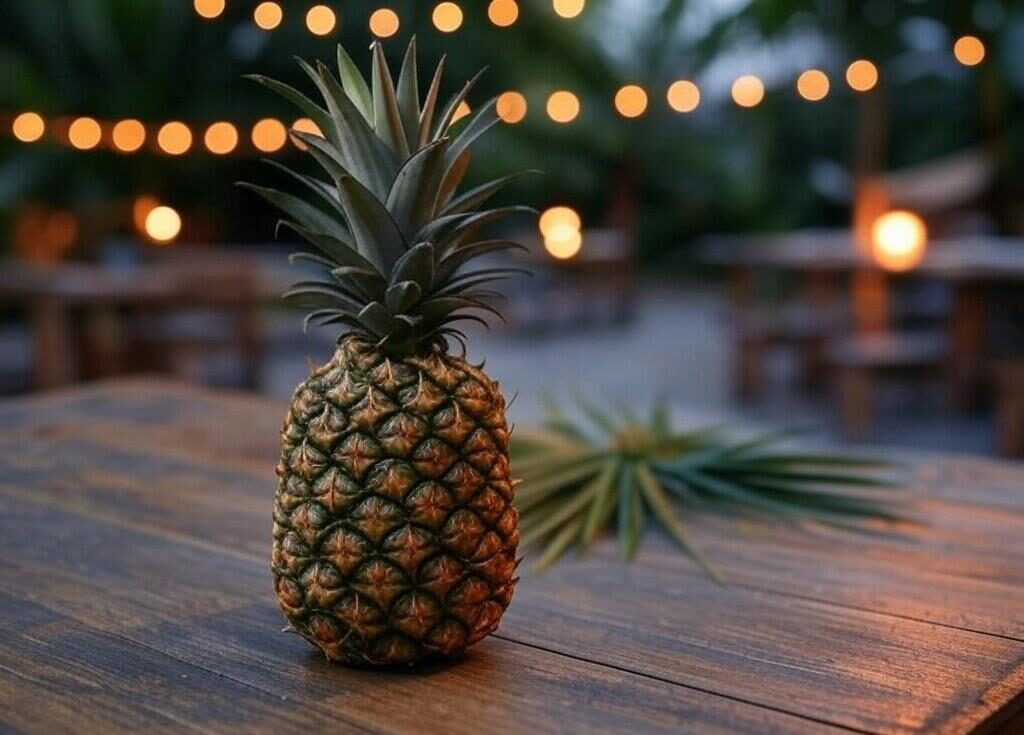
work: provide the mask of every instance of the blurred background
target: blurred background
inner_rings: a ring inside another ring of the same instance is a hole
[[[1024,18],[1024,7],[1012,0],[342,0],[37,0],[6,4],[0,38],[0,393],[13,394],[154,371],[201,383],[287,396],[313,363],[328,359],[336,333],[301,334],[301,316],[276,301],[296,274],[287,265],[288,239],[274,240],[275,213],[233,183],[243,179],[284,187],[288,183],[262,159],[303,165],[288,128],[316,131],[311,122],[242,75],[258,72],[307,89],[292,56],[330,60],[339,41],[364,65],[372,38],[383,39],[393,67],[414,33],[425,65],[448,53],[447,90],[487,66],[469,107],[496,95],[503,123],[479,147],[469,184],[524,167],[542,169],[501,194],[545,213],[509,232],[529,245],[536,276],[510,286],[509,323],[474,335],[470,351],[515,396],[512,419],[534,421],[544,393],[595,395],[640,406],[663,397],[688,415],[813,425],[834,438],[981,453],[1024,454]]]

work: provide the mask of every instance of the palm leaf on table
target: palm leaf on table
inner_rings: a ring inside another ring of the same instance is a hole
[[[574,546],[583,552],[604,528],[615,528],[622,559],[631,560],[651,518],[712,577],[721,582],[722,576],[691,542],[678,512],[684,507],[698,507],[724,513],[756,512],[795,521],[810,521],[851,530],[870,530],[863,523],[872,519],[899,520],[890,490],[897,485],[884,473],[894,467],[881,459],[786,449],[784,445],[801,432],[792,429],[741,439],[730,437],[720,425],[679,432],[672,428],[666,404],[658,403],[645,421],[622,409],[612,413],[581,401],[571,414],[549,400],[543,427],[515,429],[512,438],[513,473],[522,480],[516,493],[524,545],[541,551],[535,567],[546,568]]]

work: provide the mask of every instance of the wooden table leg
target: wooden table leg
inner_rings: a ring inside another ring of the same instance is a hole
[[[950,395],[954,406],[960,409],[970,409],[977,404],[981,374],[982,360],[986,342],[986,328],[988,307],[984,286],[973,282],[964,282],[957,285],[953,317],[950,323],[950,341],[951,355],[949,369]]]
[[[72,382],[71,365],[77,361],[71,359],[71,346],[69,316],[65,304],[59,299],[51,297],[40,297],[33,300],[30,306],[34,345],[34,383],[38,390],[52,389]]]
[[[863,439],[869,434],[873,421],[873,407],[874,395],[872,375],[870,369],[858,366],[847,366],[842,369],[839,377],[840,387],[840,405],[844,432],[849,439]]]

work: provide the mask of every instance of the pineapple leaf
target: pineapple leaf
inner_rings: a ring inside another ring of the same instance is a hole
[[[422,110],[420,114],[417,148],[422,148],[431,140],[435,113],[441,82],[443,75],[446,57],[442,56],[437,66],[423,104]]]
[[[640,534],[644,524],[643,511],[635,481],[635,466],[633,462],[626,462],[619,477],[618,502],[618,535],[620,554],[624,560],[632,560],[637,548]]]
[[[400,333],[409,329],[408,325],[396,319],[385,306],[378,302],[372,302],[361,309],[357,317],[359,322],[376,336],[381,337]]]
[[[412,36],[408,45],[399,76],[396,95],[403,128],[409,151],[415,151],[425,146],[418,145],[420,112],[419,91],[416,54],[417,51],[416,37]]]
[[[442,139],[428,145],[409,158],[399,171],[388,195],[386,205],[403,235],[408,239],[412,240],[417,231],[430,222],[433,217],[439,189],[444,171],[446,152],[449,146],[449,139]]]
[[[310,230],[294,223],[285,221],[283,225],[291,229],[315,246],[334,263],[335,267],[339,265],[349,266],[379,273],[374,265],[360,254],[354,245],[328,234]]]
[[[393,218],[381,201],[374,196],[372,192],[352,177],[343,177],[340,182],[342,202],[348,217],[348,222],[361,254],[371,261],[381,273],[389,273],[393,265],[406,251],[405,241]]]
[[[461,103],[465,101],[473,88],[486,69],[482,69],[469,80],[465,84],[462,89],[451,97],[445,107],[441,117],[433,132],[434,139],[443,137],[452,123],[452,120]]]
[[[420,243],[411,248],[396,261],[391,276],[391,283],[413,280],[419,285],[422,292],[428,292],[433,286],[435,275],[435,258],[433,246],[429,243]]]
[[[505,240],[485,240],[462,246],[444,256],[437,265],[438,282],[447,282],[457,270],[467,262],[486,254],[514,249],[524,251],[528,249],[517,242]]]
[[[500,121],[495,109],[496,105],[496,97],[483,105],[472,115],[469,121],[454,138],[451,146],[447,154],[447,161],[449,172],[463,154],[469,150],[471,145],[484,133]]]
[[[352,175],[347,169],[341,152],[333,144],[319,136],[298,131],[293,134],[307,144],[307,151],[336,184],[344,177]]]
[[[373,104],[371,94],[364,78],[344,48],[339,44],[337,48],[337,66],[344,91],[369,124],[373,125],[374,119]]]
[[[498,192],[510,183],[521,176],[529,174],[541,173],[537,170],[527,170],[488,182],[466,192],[450,201],[439,214],[444,215],[458,214],[477,210]]]
[[[338,143],[338,132],[331,117],[328,112],[315,103],[302,93],[289,85],[261,75],[247,75],[248,78],[270,89],[296,106],[307,116],[334,142]]]
[[[575,541],[579,534],[583,519],[578,517],[565,525],[552,539],[534,566],[534,570],[541,571],[548,568],[561,557],[569,546]]]
[[[305,229],[330,235],[341,241],[348,237],[349,232],[344,223],[336,219],[317,207],[296,196],[268,188],[242,182],[238,184],[242,188],[254,192],[295,220]]]
[[[326,203],[336,210],[340,215],[344,216],[344,211],[342,207],[335,188],[329,183],[308,175],[302,174],[274,160],[265,159],[264,162],[280,170],[301,183]]]
[[[468,171],[471,160],[471,152],[467,149],[452,162],[448,167],[442,182],[441,189],[438,195],[437,204],[437,209],[442,209],[449,204],[455,192]]]
[[[374,107],[375,130],[380,139],[384,140],[395,154],[402,160],[408,159],[410,153],[401,115],[398,105],[394,83],[380,41],[375,41],[372,45],[372,83]]]
[[[436,245],[442,253],[446,254],[457,248],[477,234],[483,227],[501,220],[509,216],[522,213],[536,213],[533,208],[521,206],[510,206],[464,215],[454,215],[460,218],[446,230],[442,236],[437,239]],[[432,238],[423,236],[423,230],[417,239],[428,240]]]
[[[399,314],[407,310],[421,300],[422,296],[422,292],[418,284],[413,281],[402,281],[391,286],[387,289],[386,296],[386,305],[392,314]]]
[[[601,474],[596,481],[598,488],[595,493],[582,530],[581,542],[584,547],[591,543],[600,529],[607,524],[615,507],[615,488],[622,462],[617,458],[612,458],[606,464]]]

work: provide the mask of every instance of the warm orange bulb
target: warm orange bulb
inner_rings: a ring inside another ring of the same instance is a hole
[[[293,124],[291,130],[310,134],[323,137],[323,133],[317,124],[311,118],[299,118]],[[306,150],[308,147],[306,143],[294,136],[292,139],[295,146],[301,150]]]
[[[496,103],[496,113],[505,123],[514,124],[523,120],[526,116],[528,107],[526,98],[521,93],[513,91],[507,91],[499,96]]]
[[[235,150],[239,141],[238,131],[234,125],[228,122],[215,122],[208,127],[204,135],[204,144],[209,151],[216,155],[225,155]]]
[[[145,233],[145,225],[146,219],[150,212],[161,203],[151,196],[143,195],[134,200],[132,208],[132,220],[137,230],[141,233]]]
[[[308,30],[315,35],[322,36],[326,35],[332,32],[336,26],[337,20],[335,12],[330,8],[324,5],[316,5],[309,9],[306,15],[306,25]]]
[[[549,236],[544,238],[544,247],[551,256],[560,260],[570,259],[579,253],[582,247],[583,241],[582,233],[578,230],[571,230],[567,228],[559,227]]]
[[[173,241],[180,233],[182,226],[182,221],[178,212],[169,206],[158,206],[149,211],[145,218],[144,229],[147,235],[158,244],[167,244]]]
[[[667,94],[668,103],[673,110],[683,113],[687,113],[691,112],[697,108],[700,102],[701,97],[699,88],[693,82],[686,80],[678,80],[669,87]]]
[[[890,271],[905,271],[911,269],[920,263],[924,256],[927,242],[927,230],[924,222],[919,215],[909,211],[895,210],[881,215],[873,224],[871,230],[872,256],[880,266]]]
[[[568,123],[576,119],[580,112],[580,102],[577,96],[570,91],[555,91],[547,100],[546,109],[548,116],[554,121],[560,123]]]
[[[635,118],[640,116],[646,111],[648,104],[648,97],[645,91],[640,87],[636,85],[626,85],[618,90],[614,99],[614,105],[619,114],[627,118]]]
[[[260,28],[267,31],[275,29],[280,25],[283,19],[283,11],[281,6],[277,2],[267,1],[259,4],[253,11],[253,19],[255,24]]]
[[[472,110],[466,101],[461,101],[452,117],[451,124],[454,124],[465,117],[471,114]]]
[[[566,206],[555,206],[544,211],[539,218],[538,223],[539,230],[545,238],[557,237],[559,233],[565,230],[579,231],[582,225],[580,216],[573,208]]]
[[[127,153],[134,152],[141,148],[145,141],[146,137],[146,130],[144,125],[140,121],[132,119],[127,119],[119,122],[112,128],[112,140],[114,145],[119,151]]]
[[[456,31],[463,24],[463,13],[460,7],[454,2],[441,2],[434,9],[432,15],[432,20],[436,28],[441,31],[448,33]]]
[[[279,120],[269,118],[258,121],[253,127],[251,137],[254,146],[260,151],[269,153],[279,151],[287,143],[287,129]]]
[[[194,9],[197,14],[206,19],[213,19],[221,15],[225,8],[225,0],[194,0]]]
[[[193,140],[191,130],[183,123],[174,121],[164,124],[158,132],[157,141],[160,148],[165,152],[171,155],[181,155],[185,153],[191,148]]]
[[[809,69],[800,74],[797,80],[797,89],[800,96],[809,101],[815,102],[823,99],[828,95],[830,88],[830,82],[828,77],[823,71],[816,69]]]
[[[962,64],[966,66],[974,66],[980,64],[984,59],[986,52],[984,44],[978,37],[971,35],[966,35],[957,39],[953,49],[955,58]]]
[[[45,132],[45,122],[41,116],[33,112],[25,112],[17,116],[12,123],[12,131],[14,135],[19,141],[27,143],[34,142],[40,139]]]
[[[736,79],[733,84],[731,91],[734,102],[741,107],[750,108],[757,106],[763,100],[765,93],[764,83],[756,75],[744,75]]]
[[[855,91],[864,92],[871,90],[876,86],[879,78],[879,73],[877,67],[870,61],[863,59],[852,62],[847,68],[846,73],[846,80],[849,86]]]
[[[564,18],[573,18],[579,15],[583,10],[585,6],[585,0],[553,0],[553,8],[556,14]]]
[[[372,13],[369,20],[369,28],[374,35],[380,38],[386,38],[392,36],[399,31],[400,21],[398,14],[393,10],[389,8],[380,8]]]
[[[508,27],[515,23],[519,15],[519,7],[515,0],[492,0],[488,7],[488,17],[493,24],[500,27]]]
[[[102,131],[98,122],[94,119],[87,117],[74,119],[68,130],[68,135],[71,145],[80,150],[88,150],[94,148],[100,143],[102,135]]]

